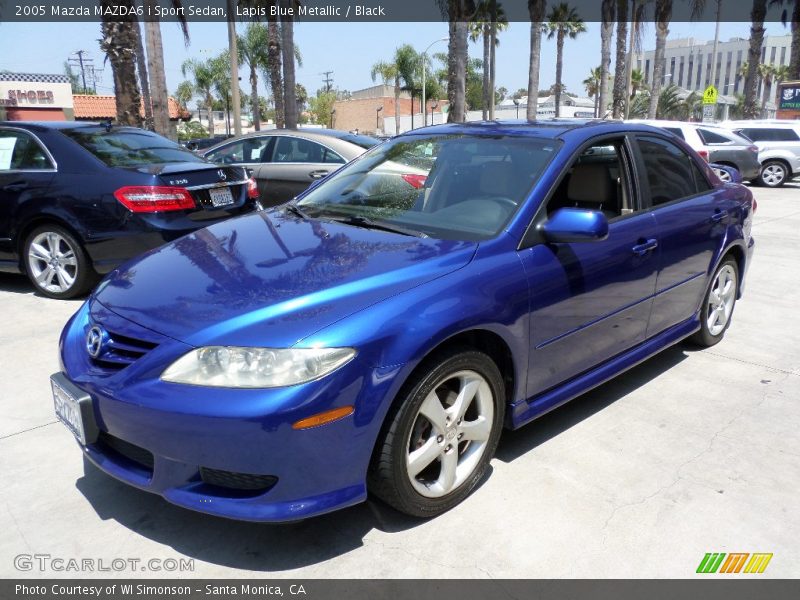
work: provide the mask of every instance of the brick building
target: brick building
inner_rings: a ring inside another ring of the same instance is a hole
[[[334,105],[333,128],[351,131],[357,129],[360,133],[371,134],[384,134],[391,135],[395,134],[393,117],[397,114],[395,100],[394,86],[385,85],[381,84],[353,92],[349,99],[336,101]],[[412,113],[412,98],[408,92],[402,91],[397,105],[400,117],[410,117]],[[431,108],[436,105],[436,111],[441,112],[443,106],[447,104],[446,100],[427,99],[427,113],[429,123],[430,119]],[[413,102],[413,117],[415,121],[415,126],[421,126],[423,118],[421,113],[420,100],[415,98]],[[384,126],[384,117],[392,117],[389,130]]]

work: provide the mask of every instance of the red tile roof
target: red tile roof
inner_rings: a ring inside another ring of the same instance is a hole
[[[114,119],[116,116],[115,96],[109,95],[90,95],[74,94],[73,99],[74,119]],[[168,97],[169,118],[173,120],[181,118],[188,118],[191,114],[180,107],[174,98]]]

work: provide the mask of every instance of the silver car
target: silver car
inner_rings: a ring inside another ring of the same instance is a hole
[[[766,120],[753,120],[722,123],[728,128],[752,141],[759,149],[760,173],[758,180],[760,184],[770,187],[778,187],[794,177],[800,176],[800,122],[796,121]]]
[[[314,181],[322,178],[362,154],[369,148],[380,143],[377,139],[344,131],[321,129],[301,129],[295,130],[276,129],[250,133],[227,140],[205,151],[202,155],[210,161],[221,164],[231,164],[251,169],[258,185],[261,203],[265,206],[273,206],[286,202],[308,187]]]

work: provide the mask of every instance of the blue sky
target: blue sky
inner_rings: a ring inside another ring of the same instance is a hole
[[[396,46],[408,42],[420,52],[433,41],[447,35],[447,23],[296,23],[294,37],[302,52],[304,65],[298,72],[298,79],[312,95],[323,85],[321,72],[333,70],[334,85],[342,89],[355,90],[372,85],[368,72],[374,62],[391,56]],[[0,31],[0,68],[19,72],[62,73],[64,60],[77,49],[87,50],[97,66],[102,66],[104,57],[99,49],[100,26],[96,23],[51,23],[23,24],[1,23]],[[162,26],[168,87],[172,92],[182,80],[180,67],[185,58],[210,56],[222,50],[228,44],[225,23],[190,23],[190,46],[184,46],[179,25],[165,22]],[[530,23],[512,23],[507,31],[502,34],[497,53],[497,85],[512,91],[527,86],[528,55]],[[581,83],[591,68],[599,64],[599,24],[587,23],[587,32],[566,43],[564,78],[568,91],[585,94]],[[714,23],[673,23],[670,28],[670,38],[691,36],[703,40],[713,40]],[[555,76],[555,42],[544,40],[542,50],[541,87],[553,85]],[[720,39],[725,40],[733,36],[749,37],[749,23],[722,23]],[[106,65],[98,93],[113,94],[110,66]],[[784,35],[788,31],[779,23],[767,25],[767,35]],[[654,47],[654,26],[648,25],[645,35],[645,50]],[[478,58],[482,55],[482,45],[470,43],[470,54]],[[431,52],[446,51],[446,42],[434,46]],[[250,91],[246,73],[242,73],[243,90]]]

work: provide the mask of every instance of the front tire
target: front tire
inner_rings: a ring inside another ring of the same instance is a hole
[[[369,491],[401,512],[417,517],[433,517],[449,510],[467,497],[484,475],[497,446],[502,427],[505,407],[504,383],[496,364],[485,354],[474,350],[458,349],[434,358],[411,383],[399,404],[387,417],[387,425],[373,458],[369,476]]]
[[[701,328],[690,340],[699,346],[710,347],[721,341],[727,329],[730,325],[738,290],[738,266],[735,260],[729,257],[720,264],[713,277],[711,285],[706,293],[700,314]]]
[[[48,297],[56,299],[67,299],[86,293],[97,279],[97,275],[92,268],[85,251],[77,239],[66,229],[53,223],[38,227],[32,231],[26,240],[23,249],[25,261],[26,273],[38,292]]]
[[[788,168],[783,162],[776,160],[767,160],[762,166],[758,181],[764,186],[774,188],[782,186],[785,183],[788,176]]]

